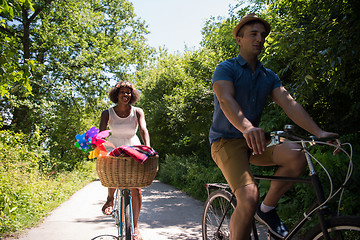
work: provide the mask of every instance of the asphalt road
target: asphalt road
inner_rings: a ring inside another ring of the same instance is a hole
[[[107,195],[107,189],[101,185],[100,181],[94,181],[76,193],[67,201],[62,204],[49,215],[38,227],[28,230],[17,239],[22,240],[89,240],[99,235],[106,234],[116,235],[116,230],[113,218],[102,214],[101,209]],[[155,181],[152,185],[142,190],[143,196],[143,202],[139,222],[139,227],[144,240],[163,240],[167,239],[186,240],[196,240],[201,239],[201,218],[203,206],[202,202],[194,199],[169,185]]]

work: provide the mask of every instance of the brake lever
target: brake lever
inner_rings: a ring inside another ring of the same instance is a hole
[[[315,145],[317,143],[314,141],[330,142],[334,144],[335,145],[336,145],[335,150],[334,148],[333,154],[334,156],[338,153],[341,146],[341,141],[338,134],[334,136],[322,138],[316,138],[315,136],[311,136],[312,141],[311,145]],[[336,144],[334,143],[335,140]],[[334,139],[335,138],[337,139]]]
[[[272,132],[270,133],[271,141],[266,147],[271,147],[269,146],[277,145],[281,143],[280,140],[279,134],[280,135],[284,134],[284,131],[274,131],[276,132]]]
[[[340,139],[336,139],[336,143],[337,147],[335,148],[333,152],[333,156],[335,156],[340,150],[341,144],[341,140]]]

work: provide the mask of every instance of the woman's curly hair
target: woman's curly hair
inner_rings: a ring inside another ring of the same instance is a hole
[[[121,88],[127,88],[131,89],[131,97],[129,103],[129,104],[133,104],[138,101],[140,100],[140,96],[138,90],[136,90],[134,86],[131,82],[127,81],[120,81],[122,82],[118,82],[115,86],[111,88],[109,92],[109,96],[110,100],[114,103],[118,103],[118,97],[120,89]]]

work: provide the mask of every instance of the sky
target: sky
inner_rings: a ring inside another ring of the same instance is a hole
[[[128,0],[133,3],[135,15],[145,21],[148,26],[150,33],[146,36],[150,45],[154,47],[164,47],[168,49],[170,53],[182,53],[185,49],[185,45],[191,49],[198,49],[200,45],[199,44],[202,38],[201,31],[206,21],[212,16],[228,16],[229,5],[234,5],[238,2],[235,0]]]

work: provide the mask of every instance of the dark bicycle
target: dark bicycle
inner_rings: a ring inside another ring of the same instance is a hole
[[[271,232],[266,230],[266,226],[259,224],[254,217],[251,235],[251,239],[294,239],[294,237],[307,221],[310,221],[312,216],[316,213],[319,223],[312,228],[306,235],[304,239],[309,240],[317,239],[336,240],[360,240],[360,217],[356,216],[340,216],[340,205],[344,189],[350,178],[353,170],[352,153],[352,147],[350,143],[341,144],[338,137],[322,139],[311,138],[305,139],[295,135],[292,130],[292,126],[286,126],[284,131],[278,131],[270,133],[271,142],[268,146],[280,144],[284,139],[298,143],[302,146],[302,150],[305,154],[309,170],[309,178],[296,178],[273,176],[254,175],[256,180],[283,181],[308,184],[312,186],[316,195],[316,199],[294,226],[290,229],[288,234],[283,238],[276,237]],[[203,240],[222,240],[229,239],[230,231],[229,224],[231,216],[236,206],[237,202],[235,196],[227,184],[217,183],[207,183],[208,198],[205,203],[202,220],[202,232]],[[335,191],[331,176],[325,167],[310,153],[310,149],[317,145],[326,145],[337,148],[335,149],[344,153],[349,160],[348,169],[343,184]],[[316,171],[314,166],[314,162],[318,163],[325,172],[329,180],[330,188],[328,195],[324,195],[322,184]],[[338,194],[340,194],[337,214],[330,210],[327,204]],[[350,149],[345,151],[344,147],[348,147]]]

